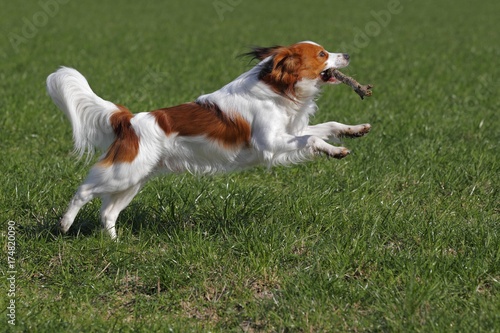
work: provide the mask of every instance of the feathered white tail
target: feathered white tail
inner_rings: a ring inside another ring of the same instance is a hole
[[[84,76],[74,69],[65,67],[61,68],[47,77],[47,90],[53,101],[66,115],[69,119],[72,125],[75,151],[78,155],[81,158],[86,151],[93,155],[94,147],[104,151],[111,145],[115,137],[110,121],[110,115],[120,109],[113,103],[102,99],[93,92]]]

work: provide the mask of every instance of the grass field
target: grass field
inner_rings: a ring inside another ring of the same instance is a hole
[[[472,5],[467,1],[399,1],[395,0],[325,1],[133,1],[43,0],[3,3],[0,18],[0,162],[0,193],[2,293],[0,297],[0,331],[39,332],[500,332],[500,126],[498,1],[489,0]],[[61,64],[80,69],[98,95],[139,112],[186,102],[222,86],[250,67],[248,59],[236,57],[254,45],[288,44],[303,40],[315,40],[331,51],[351,52],[352,62],[345,72],[362,82],[375,84],[374,96],[362,101],[347,86],[327,87],[318,102],[319,110],[312,122],[372,123],[373,130],[367,137],[343,142],[354,153],[342,161],[319,158],[306,164],[207,177],[177,175],[152,180],[118,219],[119,242],[113,243],[100,231],[98,200],[83,208],[68,236],[59,234],[56,225],[90,166],[72,156],[71,126],[46,95],[44,79]]]

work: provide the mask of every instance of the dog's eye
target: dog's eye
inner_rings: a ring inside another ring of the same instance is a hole
[[[323,51],[319,51],[321,52],[317,55],[320,57],[325,57],[326,55],[327,54]]]

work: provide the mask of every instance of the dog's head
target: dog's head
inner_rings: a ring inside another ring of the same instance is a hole
[[[290,97],[297,97],[296,85],[300,82],[301,86],[306,85],[318,86],[325,83],[336,84],[340,82],[331,75],[328,69],[346,67],[349,63],[349,55],[344,53],[332,53],[327,51],[320,45],[313,42],[302,42],[288,46],[257,47],[247,54],[261,61],[260,65],[261,69],[258,77],[267,84],[275,91],[283,95]]]

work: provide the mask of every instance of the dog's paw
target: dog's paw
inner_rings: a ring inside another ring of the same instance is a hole
[[[341,159],[345,157],[351,153],[351,151],[346,148],[342,147],[341,151],[331,156],[337,159]]]
[[[331,146],[331,148],[321,151],[329,157],[332,157],[337,159],[341,159],[345,157],[350,154],[350,150],[344,147],[335,147]]]
[[[64,217],[60,220],[59,224],[59,228],[62,233],[65,234],[67,233],[72,223],[68,218]]]
[[[371,128],[371,124],[362,124],[360,125],[352,126],[347,129],[343,134],[344,137],[348,137],[353,138],[361,137],[365,135],[370,132]]]

